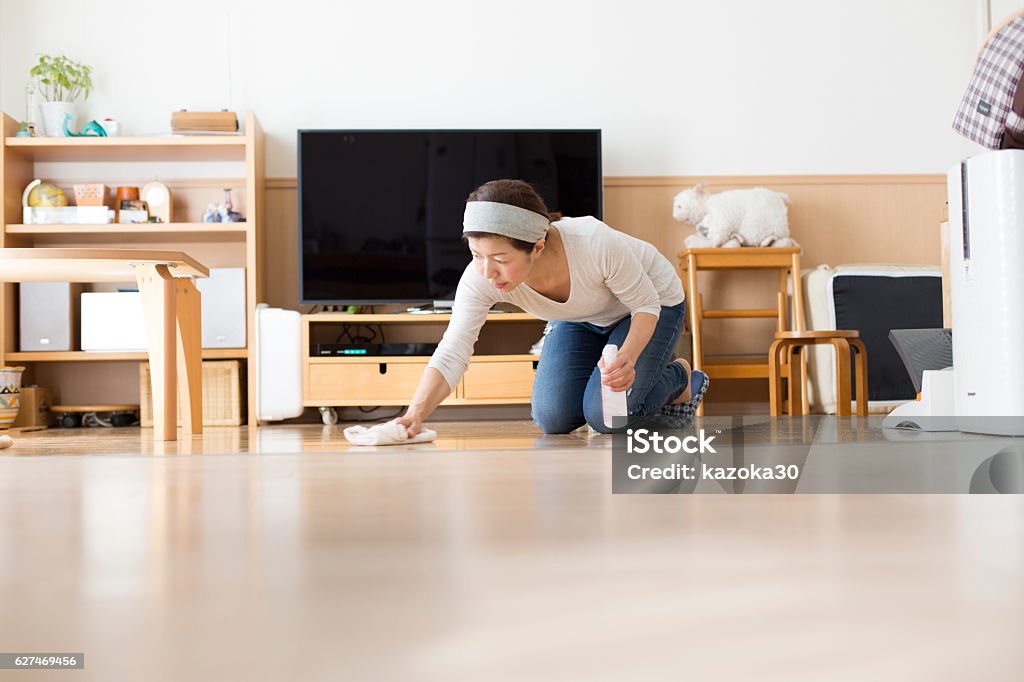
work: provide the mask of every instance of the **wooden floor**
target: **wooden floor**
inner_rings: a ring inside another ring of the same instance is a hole
[[[400,448],[348,448],[338,427],[312,425],[214,430],[178,443],[154,444],[138,429],[53,430],[16,435],[15,446],[0,455],[0,652],[85,652],[85,671],[0,671],[0,680],[638,680],[642,679],[913,680],[1021,679],[1024,621],[1024,497],[1008,495],[611,495],[610,438],[596,435],[543,436],[527,422],[439,423],[436,443]]]

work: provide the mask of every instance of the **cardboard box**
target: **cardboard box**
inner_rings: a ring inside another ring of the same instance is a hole
[[[50,388],[29,386],[21,388],[19,399],[20,408],[12,427],[22,427],[45,426],[49,424],[50,416],[50,406],[54,403]]]

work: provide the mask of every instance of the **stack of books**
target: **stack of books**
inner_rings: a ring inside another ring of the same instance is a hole
[[[182,110],[173,112],[171,118],[171,131],[177,133],[206,132],[217,132],[232,133],[237,132],[239,127],[236,113],[229,111],[207,112]]]

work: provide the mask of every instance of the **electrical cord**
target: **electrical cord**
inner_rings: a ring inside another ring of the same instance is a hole
[[[350,420],[356,422],[368,422],[389,421],[400,416],[405,412],[405,408],[401,407],[395,414],[384,417],[376,417],[365,419]],[[358,410],[366,415],[377,410],[382,409],[378,406],[376,407],[366,408],[359,405]]]
[[[340,343],[345,342],[353,344],[368,343],[372,343],[378,338],[378,331],[369,325],[356,324],[346,323],[336,339],[335,343]],[[381,328],[380,336],[383,338],[383,332]]]
[[[348,324],[344,324],[341,331],[336,338],[335,343],[342,343],[344,338],[348,337],[351,343],[351,337],[349,329],[350,325]]]
[[[111,427],[113,423],[108,419],[104,419],[94,412],[85,412],[82,417],[82,427]]]

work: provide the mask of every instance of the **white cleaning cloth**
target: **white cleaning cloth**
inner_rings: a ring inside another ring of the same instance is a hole
[[[375,425],[369,428],[360,425],[344,428],[344,434],[347,440],[353,444],[370,446],[377,445],[393,445],[422,443],[432,441],[436,438],[436,432],[425,428],[417,435],[410,438],[405,426],[393,421]]]
[[[0,450],[13,446],[13,439],[9,436],[5,434],[0,435]]]

